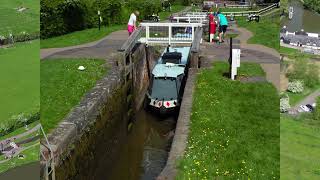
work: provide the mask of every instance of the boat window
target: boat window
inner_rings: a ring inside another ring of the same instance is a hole
[[[177,91],[178,92],[176,84],[176,78],[166,78],[162,77],[160,78],[154,78],[152,86],[152,89],[151,94],[152,98],[160,100],[176,100],[178,97]]]

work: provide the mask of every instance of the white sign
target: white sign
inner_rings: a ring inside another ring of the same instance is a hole
[[[231,79],[234,80],[235,80],[235,76],[237,75],[237,68],[240,67],[240,56],[241,52],[240,49],[232,49],[232,57],[231,72]]]

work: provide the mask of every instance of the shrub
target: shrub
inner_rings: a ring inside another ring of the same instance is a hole
[[[296,59],[296,60],[293,65],[293,70],[289,71],[287,74],[288,77],[290,81],[294,81],[299,80],[303,81],[305,86],[312,88],[320,84],[320,79],[319,75],[320,73],[319,66],[315,63],[310,63],[309,60],[301,58],[300,59]]]
[[[33,111],[29,113],[20,113],[19,115],[13,116],[8,120],[0,123],[0,136],[4,136],[14,131],[14,130],[24,126],[32,123],[39,120],[40,118],[40,114],[38,110],[37,111]]]
[[[102,19],[103,19],[102,25],[110,25],[127,23],[129,17],[131,13],[135,10],[140,11],[140,18],[144,18],[148,15],[162,11],[161,0],[71,0],[41,0],[40,20],[41,38],[44,39],[65,34],[72,32],[89,28],[98,27],[98,18],[97,11],[100,10]],[[190,1],[176,1],[184,4]]]
[[[304,80],[304,78],[305,78],[308,67],[308,65],[307,60],[302,58],[299,58],[295,60],[293,64],[293,69],[287,73],[287,75],[290,81],[300,80]]]
[[[310,63],[308,66],[308,71],[307,69],[306,75],[304,79],[304,84],[308,87],[312,88],[318,85],[319,83],[320,85],[320,68],[317,64],[313,63]]]
[[[303,92],[304,89],[302,81],[296,81],[292,82],[289,82],[288,87],[288,91],[292,92],[293,93],[299,93]]]
[[[281,98],[280,96],[280,112],[283,113],[287,112],[290,108],[289,97],[287,94],[284,94],[284,96],[283,94]]]

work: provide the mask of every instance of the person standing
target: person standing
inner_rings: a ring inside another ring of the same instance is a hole
[[[133,12],[130,16],[128,23],[128,30],[129,36],[133,33],[137,26],[136,27],[137,16],[139,16],[139,11],[134,11],[136,12]]]
[[[210,8],[209,13],[209,41],[210,43],[213,42],[214,36],[216,32],[216,24],[213,13],[212,12],[212,8]]]
[[[224,15],[220,12],[218,10],[217,14],[219,27],[219,41],[220,43],[224,42],[224,36],[227,30],[228,25],[228,21],[225,15]]]

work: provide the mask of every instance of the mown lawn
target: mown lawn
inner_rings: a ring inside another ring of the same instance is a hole
[[[98,28],[87,29],[80,31],[73,32],[68,34],[51,38],[45,39],[41,39],[41,48],[54,48],[72,46],[83,44],[95,41],[101,39],[111,33],[115,31],[122,30],[126,28],[126,26],[124,25],[112,25],[114,26],[105,27],[101,27],[101,28],[100,32]]]
[[[284,47],[281,46],[279,52],[281,54],[287,56],[287,57],[292,59],[299,58],[320,58],[320,56],[318,55],[309,54],[305,53],[302,52],[297,49],[292,48]]]
[[[0,94],[1,98],[0,109],[0,123],[8,120],[11,116],[20,114],[21,113],[28,113],[34,110],[39,107],[40,101],[40,92],[39,88],[40,84],[40,74],[39,51],[39,40],[28,42],[22,43],[18,43],[13,46],[9,48],[0,48]]]
[[[285,180],[290,179],[301,179],[316,180],[320,179],[320,139],[320,122],[310,122],[309,118],[304,117],[294,118],[286,116],[281,116],[280,125],[280,155],[281,161],[280,165],[281,179]]]
[[[260,22],[250,21],[252,22],[248,22],[247,23],[246,18],[237,18],[237,22],[240,27],[242,27],[246,28],[253,33],[254,36],[248,40],[248,43],[253,44],[260,44],[274,49],[279,50],[280,46],[279,40],[280,22],[279,18],[272,18],[268,16],[265,16],[260,18]]]
[[[228,63],[215,63],[213,69],[203,70],[198,74],[193,101],[190,128],[186,153],[179,163],[177,179],[269,179],[278,179],[280,178],[279,129],[279,100],[277,91],[273,85],[269,83],[242,83],[238,81],[231,81],[222,75],[228,71]],[[246,69],[245,64],[241,64],[241,71],[254,76],[259,75],[262,70],[259,65]]]
[[[84,94],[90,90],[95,85],[97,80],[101,79],[107,72],[105,65],[104,67],[105,61],[103,60],[89,59],[57,59],[53,60],[45,60],[41,62],[41,83],[40,87],[41,91],[41,123],[44,128],[47,132],[55,127],[68,113],[72,108],[79,103]],[[80,65],[86,68],[84,71],[79,71],[78,68]]]
[[[165,11],[159,12],[159,16],[161,21],[168,20],[168,19],[171,15],[172,14],[183,10],[187,7],[186,6],[180,5],[172,5],[171,8],[171,12],[167,11]]]
[[[11,33],[16,34],[24,31],[28,33],[39,32],[40,30],[39,23],[39,19],[40,5],[39,1],[33,0],[1,0],[0,11],[0,35],[4,35],[6,36],[10,34]],[[15,9],[13,8],[17,8],[20,7],[24,7],[28,9],[22,12],[19,12]]]

